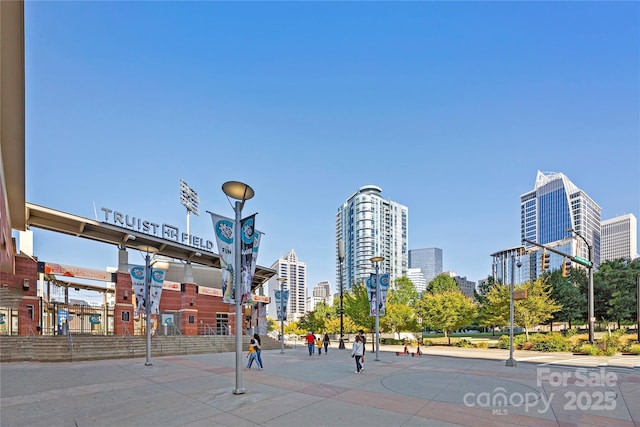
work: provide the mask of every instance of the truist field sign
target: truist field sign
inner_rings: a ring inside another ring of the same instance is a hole
[[[100,209],[104,214],[104,218],[103,222],[108,224],[113,225],[167,240],[197,248],[209,252],[213,252],[213,242],[185,232],[181,232],[179,228],[175,226],[167,224],[160,224],[149,221],[127,214],[103,207]]]

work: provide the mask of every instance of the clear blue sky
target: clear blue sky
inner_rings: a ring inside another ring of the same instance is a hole
[[[490,274],[491,253],[520,243],[520,195],[534,188],[537,170],[562,172],[601,205],[603,220],[626,212],[640,217],[640,2],[41,2],[25,1],[26,61],[26,201],[90,218],[103,206],[157,222],[185,226],[185,212],[178,199],[181,177],[199,193],[201,216],[191,218],[192,233],[214,240],[208,210],[232,217],[234,212],[220,189],[223,181],[240,180],[252,185],[257,195],[245,205],[244,214],[258,212],[256,227],[264,232],[258,263],[267,267],[292,248],[308,266],[308,287],[327,279],[335,286],[335,215],[340,205],[359,187],[370,184],[382,187],[384,197],[409,207],[409,248],[442,247],[445,268],[475,281]],[[35,255],[42,260],[99,269],[117,265],[117,248],[35,229]],[[143,261],[132,251],[131,262]]]

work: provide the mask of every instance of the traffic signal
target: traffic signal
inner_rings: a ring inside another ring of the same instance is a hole
[[[545,252],[547,251],[543,251],[543,253],[541,257],[541,271],[544,271],[549,269],[549,261],[550,255]]]
[[[569,277],[570,274],[571,264],[569,261],[565,260],[564,259],[562,266],[562,277]]]

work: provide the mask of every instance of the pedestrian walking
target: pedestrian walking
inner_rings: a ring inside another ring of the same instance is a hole
[[[256,355],[257,353],[257,361],[260,367],[264,369],[264,365],[261,356],[261,339],[259,335],[260,334],[255,333],[253,336],[254,338],[257,342]]]
[[[362,343],[362,347],[363,347],[362,351],[361,364],[361,370],[364,369],[365,360],[366,344],[366,337],[363,330],[361,328],[357,336],[359,336]]]
[[[323,342],[325,353],[328,353],[328,348],[330,341],[329,337],[327,333],[325,333],[323,338]]]
[[[364,345],[360,336],[361,335],[356,335],[355,340],[353,344],[351,355],[352,358],[355,358],[356,365],[356,369],[355,373],[358,374],[362,371],[361,359],[363,355],[363,351]]]
[[[320,338],[318,337],[316,341],[316,345],[318,349],[318,355],[320,356],[322,352],[322,342]]]
[[[309,356],[310,356],[314,353],[315,343],[315,337],[312,332],[310,330],[306,336],[306,341],[308,346]]]
[[[262,366],[257,357],[257,350],[259,346],[258,342],[253,337],[249,346],[249,351],[247,355],[248,361],[247,365],[245,369],[247,370],[251,369],[251,366],[255,360],[258,367],[261,372],[263,370]]]

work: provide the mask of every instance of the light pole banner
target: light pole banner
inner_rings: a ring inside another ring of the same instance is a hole
[[[277,320],[287,320],[287,305],[289,294],[289,290],[285,290],[281,291],[279,290],[275,290],[275,296],[277,315]]]
[[[151,309],[150,314],[159,314],[159,307],[165,275],[165,271],[157,269],[151,269],[150,296]]]
[[[252,302],[251,293],[251,284],[253,276],[252,270],[253,266],[253,262],[255,233],[255,214],[241,220],[241,287],[242,291],[240,300],[242,304]]]
[[[221,285],[223,296],[223,302],[230,303],[235,303],[235,296],[233,283],[234,253],[235,255],[234,245],[233,232],[234,221],[230,219],[210,212],[212,219],[215,237],[221,262],[221,276],[222,278]]]
[[[132,266],[130,269],[130,274],[136,300],[136,304],[135,315],[139,315],[145,313],[145,266]]]
[[[377,290],[376,281],[377,279],[375,274],[370,274],[369,278],[367,278],[366,283],[367,292],[370,305],[370,316],[375,316],[378,309],[379,311],[379,316],[384,316],[386,309],[386,301],[388,292],[390,277],[386,272],[385,274],[379,274],[380,286],[380,295],[379,302],[376,294]]]
[[[260,242],[262,237],[263,233],[257,230],[254,230],[253,254],[253,255],[251,267],[251,277],[255,276],[255,272],[257,264],[257,260]]]

